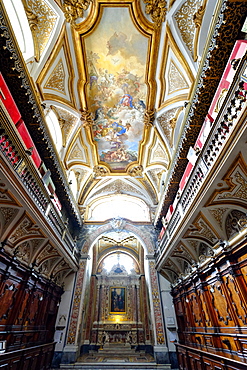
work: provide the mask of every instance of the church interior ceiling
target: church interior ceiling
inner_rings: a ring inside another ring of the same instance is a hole
[[[200,41],[202,45],[206,40],[199,37],[201,24],[205,12],[213,12],[212,6],[206,11],[207,1],[172,1],[155,3],[138,1],[112,1],[107,3],[99,1],[43,1],[22,0],[34,41],[35,58],[29,61],[29,70],[36,84],[38,93],[45,106],[45,116],[51,113],[56,121],[56,138],[52,135],[64,170],[73,188],[73,194],[85,219],[86,209],[97,197],[109,194],[122,194],[144,199],[150,210],[151,219],[155,217],[153,209],[160,201],[164,186],[183,128],[184,104],[190,97],[199,64]],[[205,18],[205,24],[209,25],[209,13]],[[53,123],[47,121],[48,127]]]
[[[94,212],[99,205],[107,209],[107,201],[116,196],[122,199],[121,207],[130,203],[144,210],[145,216],[139,223],[152,224],[161,229],[162,219],[177,196],[179,185],[187,165],[189,149],[194,147],[240,28],[242,5],[232,1],[226,6],[211,0],[169,0],[165,1],[131,0],[76,0],[19,0],[15,1],[1,0],[5,7],[13,15],[18,6],[24,10],[16,19],[26,19],[26,29],[30,36],[30,44],[23,38],[21,63],[26,65],[18,77],[16,64],[8,81],[17,86],[17,79],[25,77],[35,98],[27,100],[23,85],[12,92],[23,104],[21,114],[39,151],[45,159],[46,169],[50,170],[58,197],[69,210],[71,222],[90,228],[91,224],[104,223],[107,219],[98,219]],[[226,175],[222,174],[222,189],[201,203],[200,211],[190,219],[179,240],[172,240],[170,254],[158,262],[158,268],[173,283],[180,275],[193,269],[199,261],[214,255],[218,239],[231,239],[234,235],[229,226],[237,216],[242,218],[246,205],[235,199],[236,209],[232,206],[225,207],[222,203],[234,191]],[[139,243],[130,231],[119,241],[107,234],[98,241],[102,255],[116,246],[122,251],[137,256],[139,252]],[[246,175],[243,164],[247,158],[235,155],[242,170],[230,175],[236,177],[235,183],[244,184]],[[4,46],[3,57],[7,58],[13,49]],[[60,263],[59,254],[54,254],[54,266]],[[43,235],[43,239],[47,241],[46,250],[54,250]],[[213,33],[216,22],[220,22],[218,26],[219,32]],[[131,230],[130,222],[126,222],[126,229]],[[212,18],[216,13],[220,13],[219,19]],[[229,166],[224,173],[231,171]],[[37,248],[33,246],[34,255]]]

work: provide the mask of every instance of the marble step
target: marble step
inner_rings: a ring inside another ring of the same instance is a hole
[[[73,370],[94,370],[119,370],[117,369],[126,370],[146,369],[153,370],[168,370],[172,367],[168,364],[138,363],[130,363],[116,362],[108,363],[110,362],[106,362],[104,363],[96,363],[92,364],[86,363],[64,364],[60,364],[60,369]]]

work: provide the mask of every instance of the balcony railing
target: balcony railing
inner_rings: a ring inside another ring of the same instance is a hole
[[[198,158],[185,187],[181,195],[177,195],[175,206],[171,217],[165,227],[165,232],[158,246],[156,253],[157,261],[163,254],[168,252],[170,241],[179,228],[181,228],[181,223],[186,217],[186,215],[203,185],[212,173],[213,168],[227,144],[233,132],[239,121],[240,116],[246,107],[246,102],[247,92],[244,88],[244,83],[241,77],[246,74],[247,64],[247,54],[245,54],[240,63],[236,72],[235,77],[230,87],[227,95],[220,111],[217,116],[213,126],[203,147],[198,155]]]
[[[67,220],[64,220],[60,212],[53,203],[52,196],[49,192],[44,184],[40,174],[33,162],[16,128],[7,112],[0,99],[0,152],[2,155],[12,168],[17,177],[33,200],[41,213],[46,220],[51,226],[53,231],[58,235],[59,239],[64,241],[64,246],[69,254],[71,255],[77,254],[77,249],[74,241],[67,227]]]

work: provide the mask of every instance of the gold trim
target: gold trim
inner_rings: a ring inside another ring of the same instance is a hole
[[[165,101],[164,100],[166,89],[166,84],[164,76],[165,76],[165,70],[167,67],[169,49],[170,47],[177,59],[183,67],[184,70],[191,83],[191,86],[187,87],[191,90],[187,94],[183,94],[183,97],[186,96],[185,100],[188,100],[190,98],[192,86],[195,80],[191,70],[187,61],[181,52],[177,45],[170,29],[169,25],[167,23],[166,28],[166,37],[164,45],[162,60],[162,66],[160,72],[159,78],[161,86],[160,93],[159,101],[158,110],[169,104],[182,100],[182,94],[179,98],[178,96]],[[167,104],[168,100],[170,102]]]
[[[194,38],[193,47],[193,60],[196,62],[198,58],[198,46],[199,36],[204,15],[206,8],[207,0],[204,0],[203,4],[202,4],[194,15],[193,20],[194,21],[196,30]]]
[[[35,58],[36,62],[39,62],[40,58],[40,53],[39,44],[36,32],[38,23],[39,22],[38,17],[38,16],[31,11],[28,6],[26,0],[22,0],[23,5],[26,15],[29,25],[32,34],[34,47]]]
[[[168,11],[169,11],[175,2],[177,0],[170,0]]]
[[[158,109],[158,111],[159,111],[166,107],[171,105],[171,104],[179,102],[183,102],[189,100],[189,96],[188,96],[190,93],[186,94],[184,94],[178,95],[169,99],[165,100],[162,104]]]
[[[154,27],[156,28],[161,27],[162,23],[165,21],[167,10],[166,5],[167,7],[167,4],[165,0],[143,0],[145,4],[148,4],[145,7],[145,12],[146,14],[151,16],[151,18],[154,23]]]
[[[40,94],[43,100],[52,100],[66,105],[75,109],[76,109],[76,101],[74,95],[73,84],[75,76],[74,71],[71,54],[70,53],[70,49],[68,37],[66,31],[66,27],[64,24],[63,26],[57,42],[53,50],[49,59],[45,64],[37,79],[36,83]],[[43,91],[42,84],[47,74],[54,64],[57,57],[62,48],[63,48],[65,58],[68,72],[68,82],[70,101],[57,95],[53,95],[52,93],[44,93]]]
[[[64,0],[64,2],[62,8],[66,21],[72,25],[70,26],[76,26],[76,22],[75,24],[76,19],[81,18],[83,18],[84,15],[84,11],[87,10],[92,0],[77,0],[76,2],[72,0]]]
[[[66,151],[63,162],[66,169],[70,168],[74,163],[78,163],[82,164],[82,162],[84,166],[91,168],[89,162],[90,164],[88,149],[84,142],[81,131],[81,127],[80,126],[75,134],[74,132],[73,138],[70,143]],[[71,160],[69,165],[68,160],[68,158],[72,150],[74,145],[75,145],[77,140],[78,140],[85,152],[86,162],[82,161],[84,160],[79,161],[77,157],[75,160],[76,161]]]
[[[162,137],[156,127],[155,126],[154,131],[152,142],[149,147],[148,150],[147,160],[146,167],[157,165],[161,165],[167,169],[165,170],[168,170],[170,166],[171,162],[171,156],[169,151]],[[163,147],[162,147],[166,153],[168,158],[168,162],[167,166],[164,162],[154,162],[150,163],[151,155],[152,157],[152,152],[157,142],[158,140],[162,145],[163,143]]]

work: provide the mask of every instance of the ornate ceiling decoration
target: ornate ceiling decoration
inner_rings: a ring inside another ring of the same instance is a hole
[[[52,8],[48,5],[46,1],[42,0],[38,2],[34,0],[22,0],[27,17],[33,37],[34,42],[35,56],[36,61],[39,61],[42,55],[55,28],[58,16],[57,15]]]
[[[73,89],[74,76],[74,72],[68,36],[64,26],[60,33],[56,46],[53,50],[51,55],[38,77],[37,82],[38,87],[42,100],[52,100],[56,102],[64,104],[73,108],[76,106],[74,88]]]
[[[32,0],[23,0],[35,44],[35,38],[39,37],[40,41],[39,47],[40,62],[35,65],[33,77],[37,85],[40,96],[56,113],[63,140],[63,146],[59,153],[65,175],[73,171],[77,182],[77,199],[81,209],[95,196],[101,196],[103,187],[106,192],[111,192],[111,180],[118,176],[117,182],[125,188],[128,183],[132,194],[141,198],[143,194],[148,195],[147,202],[151,207],[157,204],[163,190],[159,182],[166,183],[166,175],[171,177],[164,199],[164,203],[158,223],[167,210],[177,191],[177,187],[187,162],[187,150],[195,142],[207,109],[193,110],[188,120],[185,130],[178,118],[184,104],[190,97],[198,67],[196,63],[198,51],[198,42],[206,42],[204,35],[199,35],[204,19],[207,0],[181,0],[175,1],[145,0],[143,5],[140,1],[67,0],[56,2],[56,13],[50,5],[49,0],[36,2]],[[223,69],[216,57],[216,53],[213,48],[210,58],[212,66],[199,92],[203,98],[206,90],[210,92],[204,99],[208,106],[218,82],[214,75],[220,75]],[[52,158],[45,141],[41,146],[46,158]],[[174,136],[182,135],[180,146]],[[196,127],[188,133],[187,129],[189,125]],[[56,26],[59,22],[64,24],[59,30]],[[59,184],[60,174],[54,177]],[[47,47],[51,42],[52,46],[46,54]],[[216,35],[217,41],[221,41],[221,36]],[[33,122],[27,114],[27,122]],[[224,31],[224,23],[219,26]],[[224,10],[227,14],[232,10]],[[210,20],[206,24],[209,28]]]
[[[157,121],[168,141],[170,147],[173,148],[174,142],[174,133],[177,121],[178,114],[180,113],[182,109],[181,107],[176,107],[178,108],[173,108],[168,110],[157,118]]]
[[[92,0],[64,0],[63,5],[63,9],[65,18],[67,22],[72,23],[70,24],[74,26],[76,25],[75,21],[79,18],[83,18],[84,14],[84,11],[87,10]]]
[[[200,29],[202,22],[203,16],[206,8],[206,4],[207,0],[201,1],[203,0],[186,0],[182,5],[176,13],[174,17],[177,23],[177,26],[181,34],[182,39],[186,46],[190,52],[195,62],[197,58],[197,54],[198,38]]]

